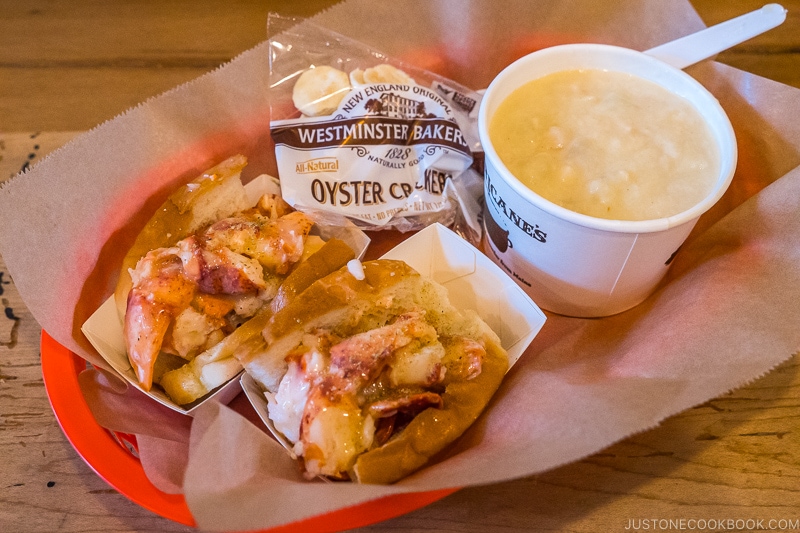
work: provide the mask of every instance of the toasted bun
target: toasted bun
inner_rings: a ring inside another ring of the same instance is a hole
[[[201,227],[250,207],[240,176],[242,169],[247,165],[247,158],[241,155],[235,155],[206,171],[173,193],[147,223],[124,258],[114,296],[119,316],[122,321],[126,311],[128,295],[132,287],[130,271],[142,257],[152,250],[173,245]]]
[[[271,318],[263,331],[265,349],[240,359],[248,373],[270,394],[277,393],[288,368],[287,355],[293,352],[306,336],[322,330],[332,331],[338,338],[346,338],[386,326],[405,313],[423,311],[425,323],[434,327],[439,338],[468,338],[478,342],[487,350],[479,375],[466,377],[450,367],[442,385],[442,408],[429,408],[418,414],[406,428],[395,434],[387,443],[370,449],[359,456],[347,474],[351,479],[366,483],[391,483],[418,469],[462,434],[475,420],[486,406],[502,380],[508,365],[508,357],[497,336],[476,313],[458,310],[451,305],[444,287],[422,276],[404,262],[391,260],[377,260],[363,263],[363,279],[358,279],[350,268],[345,267],[315,282]],[[460,360],[460,354],[456,354],[453,360]]]
[[[422,467],[432,458],[461,436],[475,421],[483,411],[498,388],[508,368],[508,353],[498,344],[489,341],[481,373],[470,381],[454,381],[448,384],[443,395],[443,405],[441,409],[430,408],[417,415],[402,432],[385,444],[360,455],[350,473],[352,478],[362,483],[377,484],[389,484],[401,479]]]

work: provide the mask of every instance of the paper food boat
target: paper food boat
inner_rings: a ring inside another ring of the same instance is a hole
[[[426,228],[384,254],[382,258],[404,261],[421,274],[430,278],[447,288],[450,301],[456,308],[474,310],[498,335],[509,356],[509,369],[517,361],[544,325],[546,318],[543,312],[531,299],[509,276],[477,249],[453,232],[438,223]],[[292,446],[276,428],[268,416],[267,399],[258,384],[246,372],[241,375],[241,386],[259,417],[293,458]]]
[[[113,295],[112,294],[82,326],[82,331],[89,341],[111,367],[131,385],[161,404],[181,413],[190,414],[203,403],[211,399],[227,405],[240,391],[239,376],[240,372],[205,396],[186,406],[182,406],[173,402],[159,387],[154,387],[149,391],[145,391],[138,382],[128,359],[123,336],[123,327],[119,318]],[[361,258],[369,243],[369,238],[361,231],[354,227],[327,227],[318,225],[311,231],[326,239],[335,237],[345,241]],[[260,175],[244,186],[253,206],[264,193],[280,194],[280,187],[277,179],[267,175]]]

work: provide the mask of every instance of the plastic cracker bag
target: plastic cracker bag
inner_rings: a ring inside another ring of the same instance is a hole
[[[477,114],[481,95],[440,76],[403,63],[351,39],[311,23],[269,15],[271,129],[284,199],[297,210],[335,213],[346,216],[362,229],[418,230],[435,222],[451,226],[455,221],[477,221],[477,215],[460,212],[464,207],[477,205],[470,184],[481,178],[472,167],[474,150],[478,149]],[[479,226],[459,233],[480,234]]]

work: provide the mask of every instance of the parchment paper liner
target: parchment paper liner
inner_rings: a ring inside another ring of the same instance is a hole
[[[509,374],[489,411],[459,442],[448,459],[391,487],[301,482],[281,447],[260,430],[235,398],[231,409],[210,401],[198,410],[191,426],[158,411],[166,424],[158,425],[135,389],[121,390],[97,371],[82,374],[83,389],[101,425],[139,434],[144,468],[163,490],[182,490],[199,525],[206,530],[256,529],[290,522],[389,494],[497,482],[540,472],[580,458],[654,425],[666,417],[753,380],[797,352],[800,341],[800,173],[800,91],[711,61],[687,70],[718,97],[736,129],[740,153],[738,172],[725,198],[700,220],[693,235],[678,255],[662,289],[632,311],[606,319],[587,320],[550,316],[546,326]],[[77,328],[111,292],[119,262],[145,217],[179,183],[234,152],[250,157],[249,176],[274,172],[267,129],[267,46],[261,44],[214,72],[146,103],[76,139],[0,190],[0,250],[22,298],[38,321],[54,338],[87,359],[103,365]],[[484,87],[510,61],[534,49],[564,42],[603,42],[643,50],[704,27],[686,0],[597,2],[400,1],[391,3],[348,0],[316,18],[316,22],[474,88]]]

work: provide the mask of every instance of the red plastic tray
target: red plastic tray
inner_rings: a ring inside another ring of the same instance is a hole
[[[148,480],[138,459],[107,430],[96,422],[79,388],[77,376],[86,366],[86,361],[57,342],[43,330],[41,340],[41,361],[44,383],[51,406],[62,430],[71,444],[84,461],[104,480],[117,491],[135,503],[161,516],[186,525],[196,525],[183,496],[163,493]],[[451,494],[459,489],[446,489],[428,492],[392,495],[268,530],[272,533],[307,531],[330,532],[365,526],[402,515],[425,506]]]

